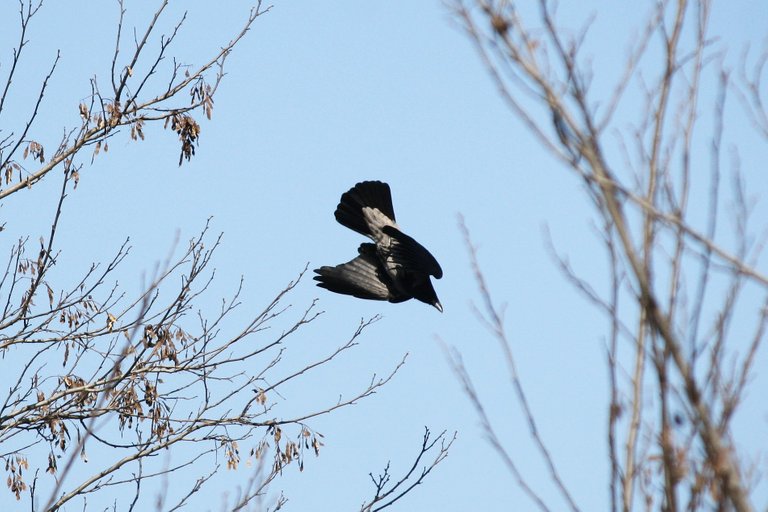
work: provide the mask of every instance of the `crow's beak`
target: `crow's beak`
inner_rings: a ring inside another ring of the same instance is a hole
[[[443,312],[443,308],[440,302],[438,300],[431,304],[439,311],[442,313]]]

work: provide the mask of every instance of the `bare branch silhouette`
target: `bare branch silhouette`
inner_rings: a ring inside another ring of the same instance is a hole
[[[762,53],[750,70],[746,55],[742,58],[740,78],[736,83],[721,57],[723,44],[711,35],[712,2],[705,0],[650,4],[646,18],[631,39],[625,68],[614,78],[607,103],[591,87],[595,73],[584,50],[593,19],[585,17],[580,27],[569,27],[559,19],[555,2],[540,0],[532,14],[513,1],[457,0],[450,2],[453,15],[471,39],[500,94],[517,118],[566,169],[582,180],[586,199],[600,218],[599,239],[606,251],[609,288],[607,292],[582,278],[555,249],[549,249],[566,278],[610,319],[606,350],[611,399],[607,405],[611,509],[714,510],[753,511],[743,458],[733,439],[732,421],[755,372],[754,358],[765,337],[765,306],[746,312],[740,300],[748,289],[768,305],[768,280],[758,264],[764,244],[750,223],[751,210],[738,160],[726,170],[721,164],[722,134],[727,131],[728,91],[737,91],[744,112],[760,135],[768,132],[761,83],[768,52]],[[500,342],[512,383],[551,479],[573,511],[577,508],[537,434],[533,415],[520,389],[500,310],[494,304],[466,234],[476,280],[484,306],[482,322]],[[457,352],[448,355],[493,444],[526,494],[542,511],[550,508],[533,490],[483,415],[482,397],[477,396]],[[748,316],[754,327],[748,342],[734,332],[734,319]],[[732,230],[723,229],[725,212],[719,207],[727,190],[732,194]],[[697,169],[708,152],[709,176]],[[634,118],[617,120],[620,111],[632,111]],[[701,102],[705,92],[716,99],[710,105]],[[623,160],[614,157],[617,138]],[[708,142],[702,143],[702,133],[711,127]]]
[[[390,471],[390,463],[388,462],[382,473],[374,477],[372,473],[369,475],[375,488],[375,493],[371,501],[361,505],[361,512],[374,512],[382,510],[394,504],[409,492],[422,483],[425,477],[441,462],[447,457],[449,449],[456,438],[456,432],[450,439],[446,437],[446,431],[442,432],[432,440],[430,430],[425,427],[421,448],[412,465],[400,479],[393,483]],[[423,456],[432,451],[437,448],[437,453],[432,461],[425,464],[418,470]]]

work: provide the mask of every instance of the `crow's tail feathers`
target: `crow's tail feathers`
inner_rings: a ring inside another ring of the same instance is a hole
[[[370,236],[371,232],[361,210],[365,207],[375,208],[392,220],[393,224],[396,220],[394,213],[389,185],[379,181],[365,181],[357,184],[342,196],[335,212],[335,217],[339,223],[363,235]]]

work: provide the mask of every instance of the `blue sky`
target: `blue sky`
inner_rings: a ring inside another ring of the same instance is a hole
[[[463,214],[494,297],[506,306],[506,324],[541,432],[582,510],[604,509],[608,498],[605,438],[607,379],[603,356],[607,321],[564,280],[548,251],[544,229],[581,275],[603,285],[605,258],[593,228],[593,215],[578,182],[536,142],[503,104],[469,42],[440,2],[279,2],[259,20],[228,60],[211,121],[201,120],[202,134],[196,157],[179,168],[175,134],[150,126],[145,142],[132,142],[124,133],[110,140],[109,152],[84,165],[79,185],[66,203],[60,233],[64,268],[84,271],[92,261],[106,261],[128,236],[134,249],[118,275],[130,290],[166,256],[177,233],[183,241],[196,235],[211,216],[211,232],[225,234],[214,262],[218,274],[214,286],[200,307],[212,311],[246,277],[241,320],[260,308],[303,269],[348,261],[362,238],[336,223],[332,215],[340,195],[358,181],[375,178],[390,183],[399,224],[438,257],[445,277],[434,284],[445,310],[443,314],[415,301],[397,305],[356,300],[317,289],[308,275],[288,298],[298,311],[317,297],[324,315],[297,336],[292,362],[322,356],[347,339],[360,320],[380,313],[383,318],[364,332],[360,347],[285,390],[281,407],[288,411],[329,403],[366,385],[372,374],[387,374],[407,352],[407,365],[377,395],[310,424],[326,437],[321,457],[308,459],[302,475],[292,466],[270,488],[289,497],[288,510],[355,510],[373,491],[367,474],[379,472],[389,459],[396,470],[410,464],[425,427],[459,433],[449,456],[403,504],[399,510],[527,510],[531,506],[482,436],[476,417],[449,367],[438,339],[458,349],[509,451],[556,511],[561,505],[530,442],[494,340],[477,320],[471,305],[479,299],[456,218]],[[50,1],[29,31],[28,61],[20,72],[18,101],[0,119],[3,130],[26,111],[56,49],[62,50],[62,60],[33,137],[53,149],[64,127],[78,124],[77,105],[90,94],[89,79],[95,75],[107,84],[117,5],[91,1],[76,9]],[[216,9],[206,2],[174,3],[160,22],[170,28],[185,7],[189,15],[172,55],[197,64],[239,31],[250,6],[238,1]],[[564,19],[575,27],[591,12],[597,15],[589,45],[595,53],[596,75],[611,84],[620,73],[627,41],[639,17],[611,2],[593,2],[581,12],[565,12]],[[34,240],[46,232],[59,182],[51,179],[2,203],[6,248],[24,232]],[[762,45],[766,8],[758,1],[725,6],[715,26],[732,49],[725,58],[737,57],[745,39]],[[243,464],[200,496],[195,508],[217,510],[225,492],[252,471]],[[17,36],[15,4],[0,9],[3,67]],[[128,1],[128,26],[143,26],[150,12]],[[753,434],[766,434],[764,409]],[[766,192],[762,175],[754,193]]]

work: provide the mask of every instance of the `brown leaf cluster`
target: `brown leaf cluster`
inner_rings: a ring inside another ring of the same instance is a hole
[[[7,457],[5,469],[9,474],[7,480],[7,485],[10,490],[15,496],[18,502],[21,498],[21,493],[27,490],[27,485],[23,479],[23,472],[29,468],[28,460],[23,456],[17,455]]]
[[[141,419],[145,417],[143,408],[135,385],[129,384],[113,392],[113,396],[108,408],[118,413],[119,429],[124,430],[127,426],[128,430],[134,426],[134,419]]]
[[[132,140],[137,140],[139,139],[144,140],[145,138],[143,131],[144,120],[138,119],[131,124],[131,131],[130,135]]]
[[[107,104],[105,109],[107,116],[107,121],[110,127],[115,127],[120,123],[122,116],[122,111],[121,106],[119,101],[115,101]]]
[[[17,162],[11,161],[5,165],[4,169],[4,173],[5,185],[9,185],[13,178],[14,172],[15,170],[18,174],[21,179],[21,166]]]
[[[88,386],[85,380],[80,377],[73,375],[68,375],[62,378],[62,382],[67,390],[77,389],[77,391],[74,399],[76,404],[81,407],[93,405],[96,401],[97,397],[97,393],[88,389]]]
[[[177,350],[174,341],[174,337],[169,329],[160,325],[146,325],[144,331],[142,342],[144,346],[153,348],[153,354],[157,355],[161,361],[170,361],[177,365],[179,364]]]
[[[55,440],[56,444],[61,451],[65,451],[68,439],[69,439],[69,434],[67,426],[65,422],[55,415],[47,415],[45,419],[46,423],[51,435],[51,439]],[[51,469],[49,462],[49,470]]]
[[[99,311],[99,306],[92,297],[88,296],[71,306],[60,311],[58,317],[60,323],[66,325],[70,329],[75,329],[85,322],[90,321],[94,314]],[[49,298],[52,302],[52,289]]]
[[[170,118],[166,118],[165,127],[167,128],[170,119],[171,129],[177,133],[181,142],[181,152],[178,165],[182,164],[183,159],[190,160],[195,153],[195,148],[198,142],[199,135],[201,130],[199,124],[189,115],[176,112]]]
[[[30,141],[23,153],[24,160],[31,154],[33,158],[37,160],[42,164],[45,160],[44,155],[44,150],[43,146],[39,143],[35,141]]]
[[[296,441],[285,439],[282,448],[280,443],[283,438],[281,427],[272,424],[267,431],[267,435],[271,435],[275,444],[275,456],[273,464],[273,471],[277,472],[281,472],[283,468],[294,461],[298,462],[299,470],[303,472],[304,464],[305,452],[311,448],[316,456],[319,456],[320,447],[324,445],[321,439],[323,435],[317,432],[313,432],[307,427],[303,425],[297,437]],[[259,450],[263,449],[261,444]]]
[[[225,455],[227,462],[227,469],[237,469],[240,462],[240,457],[239,452],[238,445],[237,441],[231,441],[231,440],[223,443],[225,447]]]
[[[190,90],[191,100],[191,105],[200,104],[203,108],[204,112],[208,120],[210,120],[212,116],[213,104],[212,87],[204,82],[201,78],[196,85]]]

